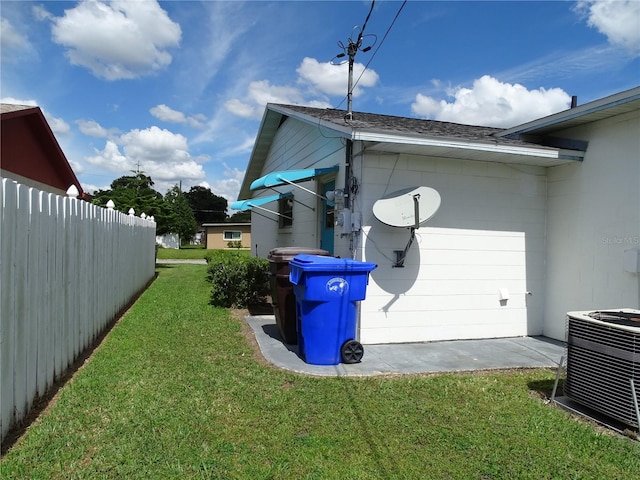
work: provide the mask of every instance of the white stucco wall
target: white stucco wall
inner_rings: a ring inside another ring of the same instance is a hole
[[[361,306],[360,339],[362,343],[382,343],[501,337],[542,334],[543,321],[546,188],[545,168],[429,157],[368,154],[356,173],[361,183],[361,194],[356,204],[364,214],[362,258],[380,265],[371,275],[366,299]],[[441,194],[442,204],[435,216],[417,231],[416,241],[409,251],[404,268],[393,268],[394,250],[403,250],[409,238],[409,229],[386,226],[372,216],[372,204],[383,195],[405,187],[419,185],[433,187]],[[500,303],[498,289],[508,289],[510,300]]]
[[[640,114],[636,112],[601,121],[563,132],[564,137],[588,140],[588,149],[582,164],[549,168],[547,285],[544,330],[545,335],[564,340],[566,311],[640,306],[640,285],[637,274],[624,270],[624,251],[640,246]]]

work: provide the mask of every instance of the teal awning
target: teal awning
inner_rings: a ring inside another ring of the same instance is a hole
[[[244,211],[250,210],[253,207],[259,207],[266,204],[273,202],[282,198],[288,197],[293,195],[292,192],[281,193],[281,194],[264,197],[260,197],[252,199],[241,200],[233,202],[229,207],[230,209]]]
[[[318,176],[338,171],[339,167],[336,164],[336,166],[324,168],[297,170],[279,171],[270,173],[253,181],[250,186],[250,190],[256,190],[264,188],[270,188],[309,180]]]

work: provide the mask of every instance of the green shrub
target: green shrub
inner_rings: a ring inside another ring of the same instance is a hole
[[[211,304],[217,306],[228,308],[243,308],[264,302],[270,290],[269,279],[270,266],[268,260],[236,254],[235,252],[215,251],[207,255],[208,269],[208,278],[212,283]]]
[[[240,241],[230,241],[227,243],[227,247],[231,249],[238,249],[242,248],[242,242]]]

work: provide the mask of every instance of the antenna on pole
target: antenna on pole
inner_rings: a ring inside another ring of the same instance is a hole
[[[356,42],[349,37],[347,47],[339,40],[338,45],[343,51],[334,57],[331,63],[339,65],[345,62],[334,63],[334,60],[348,56],[348,81],[347,104],[347,112],[344,119],[348,122],[353,120],[352,104],[353,88],[353,68],[355,61],[355,57],[358,51],[367,52],[371,50],[372,46],[362,47],[365,29],[374,7],[375,0],[373,0],[369,11],[364,23],[357,36]],[[345,209],[351,208],[351,201],[350,197],[353,178],[352,170],[353,152],[353,141],[347,137],[345,145],[345,174],[344,205]],[[350,234],[350,250],[353,250],[353,233]],[[353,32],[358,28],[354,27]]]
[[[373,0],[371,4],[370,10],[366,18],[363,26],[360,30],[355,41],[350,37],[348,39],[348,44],[345,46],[342,41],[338,41],[338,45],[343,51],[335,56],[333,60],[348,57],[348,80],[347,103],[347,109],[346,120],[352,120],[353,116],[352,107],[353,85],[353,68],[355,61],[355,57],[358,51],[367,52],[373,47],[369,46],[362,48],[365,28],[375,4],[375,0]],[[336,65],[342,64],[344,62],[341,62]],[[354,32],[357,27],[354,27]]]
[[[136,164],[136,170],[129,170],[136,176],[138,176],[144,173],[140,168],[140,161],[138,160]]]

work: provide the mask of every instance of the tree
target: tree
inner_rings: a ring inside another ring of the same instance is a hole
[[[170,231],[179,235],[182,243],[188,243],[195,234],[198,227],[194,214],[184,193],[180,189],[176,184],[167,193],[164,198],[170,213]]]
[[[251,212],[252,211],[249,210],[245,211],[239,211],[235,213],[227,219],[227,222],[240,223],[250,223],[251,221]]]
[[[199,225],[206,223],[221,223],[226,220],[227,200],[212,193],[210,189],[200,186],[193,186],[189,191],[184,193],[193,212],[196,220]]]
[[[156,230],[157,234],[162,235],[171,231],[169,219],[170,214],[163,196],[153,188],[154,183],[151,178],[138,171],[135,175],[120,177],[112,182],[109,189],[103,190],[99,190],[94,194],[92,202],[97,205],[105,207],[108,201],[111,200],[115,203],[115,209],[127,214],[131,207],[135,210],[136,216],[144,213],[148,216],[154,216],[156,223]]]

